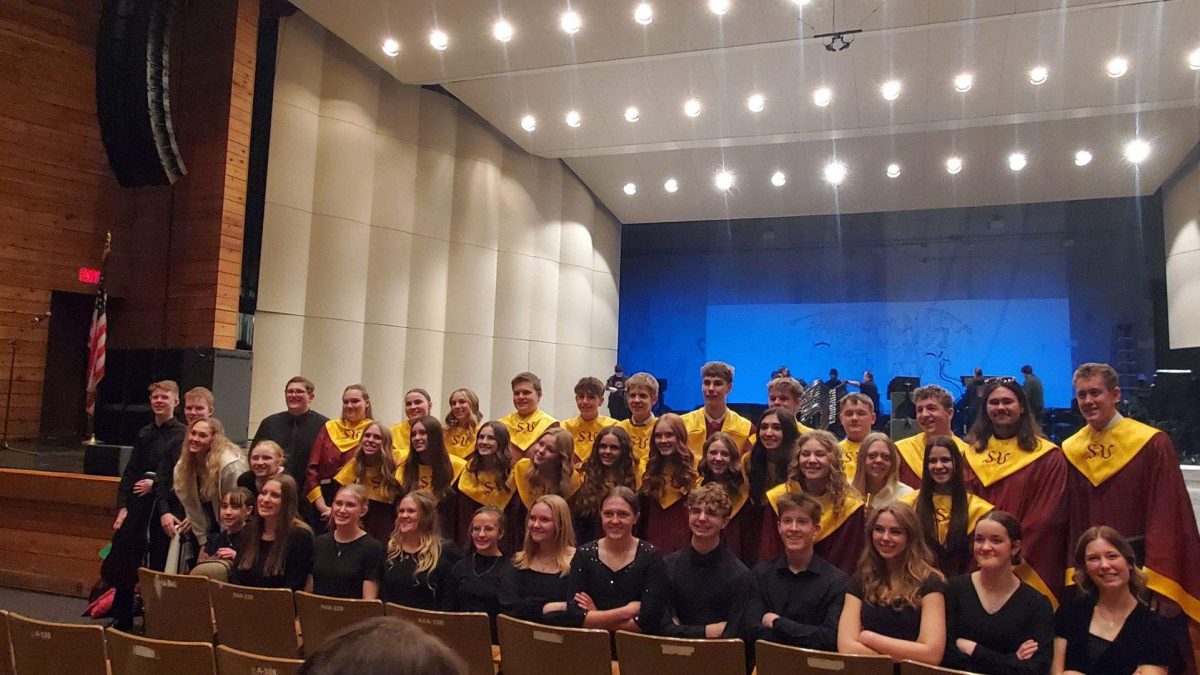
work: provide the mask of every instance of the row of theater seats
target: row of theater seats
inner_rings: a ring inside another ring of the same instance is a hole
[[[576,673],[580,675],[690,675],[698,671],[718,675],[745,675],[745,650],[741,640],[682,640],[618,632],[615,637],[616,661],[612,660],[614,641],[607,631],[550,627],[501,616],[498,621],[499,649],[491,644],[488,617],[483,614],[422,611],[374,601],[336,599],[283,589],[247,588],[191,576],[166,575],[142,568],[140,572],[147,638],[98,627],[42,622],[0,612],[0,675],[16,674],[67,673],[74,675],[252,675],[267,672],[285,675],[297,672],[302,657],[313,652],[330,634],[365,619],[386,614],[406,619],[443,641],[465,660],[470,675],[495,675],[502,668],[504,675],[544,675],[548,673]],[[959,672],[908,662],[894,664],[889,658],[841,655],[760,642],[754,648],[758,675],[792,674],[835,675],[944,675]]]

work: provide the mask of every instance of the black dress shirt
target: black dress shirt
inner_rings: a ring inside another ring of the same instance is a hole
[[[565,602],[569,605],[573,604],[570,595],[570,577],[552,573],[544,573],[529,569],[518,569],[510,565],[501,572],[501,586],[499,598],[503,613],[523,620],[561,626],[578,627],[581,623],[582,615],[563,611],[547,614],[543,613],[544,605],[553,602]]]
[[[177,454],[183,442],[186,430],[186,426],[173,417],[160,425],[149,424],[139,430],[131,452],[130,458],[122,475],[117,494],[117,508],[131,507],[131,502],[143,500],[132,493],[134,484],[147,472],[158,472],[162,458],[167,455],[171,449]],[[153,503],[154,493],[150,493],[145,501],[148,506]]]
[[[380,582],[381,567],[385,556],[384,546],[372,536],[365,534],[350,542],[342,543],[336,541],[332,532],[319,535],[315,541],[312,575],[313,581],[313,593],[326,596],[353,599],[363,598],[363,581]]]
[[[1049,673],[1053,652],[1053,610],[1048,599],[1029,585],[1022,583],[1003,606],[994,613],[988,613],[981,603],[970,574],[949,579],[946,594],[947,626],[946,649],[943,666],[988,675]],[[1023,660],[1016,658],[1017,649],[1029,638],[1038,642],[1038,650],[1031,658]],[[977,643],[973,653],[969,656],[957,649],[956,642],[960,637]]]
[[[1065,670],[1082,672],[1091,675],[1124,675],[1135,672],[1142,665],[1159,666],[1173,671],[1181,666],[1175,655],[1175,644],[1166,621],[1140,602],[1126,619],[1114,641],[1106,642],[1090,633],[1090,626],[1096,603],[1095,597],[1081,596],[1061,606],[1055,616],[1055,636],[1066,640]]]
[[[705,627],[709,624],[725,622],[727,626],[721,637],[735,637],[738,633],[738,618],[753,587],[753,579],[748,568],[722,544],[707,554],[700,554],[690,545],[667,556],[664,561],[668,584],[667,609],[662,618],[660,634],[672,637],[700,639],[706,638]]]
[[[271,440],[280,445],[285,454],[285,471],[294,478],[303,489],[310,452],[318,434],[329,418],[311,409],[304,414],[297,416],[285,411],[273,414],[263,419],[251,442],[251,448],[260,441]]]
[[[754,588],[745,615],[743,634],[748,640],[762,639],[798,647],[830,651],[836,650],[836,636],[847,587],[847,579],[844,573],[820,557],[814,554],[806,570],[794,574],[789,567],[785,554],[760,564],[753,570]],[[762,618],[767,612],[779,615],[770,629],[762,625]]]

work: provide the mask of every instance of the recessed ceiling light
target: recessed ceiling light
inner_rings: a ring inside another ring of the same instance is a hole
[[[783,187],[786,183],[786,175],[781,171],[776,171],[771,177],[771,184],[777,187]]]
[[[1027,158],[1025,154],[1020,152],[1016,152],[1009,155],[1008,160],[1009,169],[1015,172],[1020,171],[1027,165]]]
[[[394,57],[398,55],[400,51],[400,44],[395,38],[387,38],[382,42],[381,49],[387,56]]]
[[[435,29],[430,33],[429,42],[432,47],[437,50],[442,51],[446,50],[448,47],[448,35],[441,30]]]
[[[649,25],[653,20],[653,7],[648,3],[641,3],[634,9],[634,18],[636,22],[642,25]]]
[[[1151,149],[1149,143],[1139,139],[1135,139],[1126,144],[1124,150],[1124,157],[1130,162],[1136,164],[1140,163],[1148,157]]]
[[[719,16],[726,14],[730,8],[731,4],[731,0],[709,0],[708,5],[710,11]]]
[[[1030,84],[1040,85],[1046,82],[1048,78],[1048,68],[1044,66],[1036,66],[1029,71],[1028,75]]]
[[[899,176],[901,172],[901,166],[897,163],[892,163],[887,166],[886,171],[886,175],[890,178],[895,178]]]
[[[952,156],[946,160],[945,166],[946,165],[947,172],[953,175],[957,174],[963,169],[963,162],[961,158],[956,156]]]
[[[1200,70],[1200,47],[1190,53],[1187,60],[1188,66],[1191,70]]]
[[[678,188],[678,181],[674,178],[668,178],[664,183],[664,190],[669,193],[673,193],[677,192]]]
[[[1093,157],[1092,153],[1087,150],[1078,150],[1074,156],[1074,162],[1076,166],[1082,167],[1087,165],[1092,161]]]
[[[757,93],[750,96],[747,101],[747,106],[750,111],[755,112],[760,112],[764,110],[765,106],[765,98],[760,94]]]
[[[635,183],[630,182],[623,185],[623,190],[626,195],[632,196],[636,194],[637,188]]]
[[[792,0],[794,4],[795,4],[802,7],[808,5],[810,2],[810,0]]]
[[[969,73],[963,73],[956,76],[953,81],[954,89],[960,93],[965,93],[970,90],[973,84],[973,75]]]
[[[523,129],[528,132],[533,132],[536,128],[536,118],[530,114],[526,114],[521,119],[520,124]]]
[[[498,40],[502,42],[507,42],[511,40],[514,34],[514,29],[512,25],[503,19],[496,22],[493,27],[493,36]]]
[[[722,169],[715,176],[714,182],[717,188],[724,191],[730,190],[734,182],[734,178],[733,174],[726,170]]]
[[[901,92],[901,83],[897,80],[889,80],[882,85],[880,89],[883,98],[888,101],[895,101],[899,96]]]
[[[581,124],[581,116],[579,112],[574,110],[572,110],[565,114],[565,121],[568,126],[574,128],[578,128]]]
[[[624,117],[627,122],[634,123],[640,120],[640,116],[639,111],[637,107],[631,106],[626,109],[624,113]]]
[[[1115,57],[1108,61],[1106,65],[1106,70],[1109,77],[1113,78],[1117,78],[1126,74],[1128,69],[1129,64],[1128,60],[1122,57]]]
[[[830,88],[826,87],[821,87],[814,90],[812,96],[814,104],[819,107],[825,107],[831,104],[832,98],[832,92]]]
[[[829,183],[835,186],[840,185],[846,177],[847,171],[845,164],[839,161],[832,161],[824,167],[823,172],[824,179]]]
[[[687,100],[684,105],[684,111],[687,116],[694,118],[699,116],[701,111],[701,105],[698,99],[693,98]]]
[[[582,19],[578,13],[570,10],[563,13],[560,19],[560,26],[563,31],[569,34],[575,34],[582,28]]]

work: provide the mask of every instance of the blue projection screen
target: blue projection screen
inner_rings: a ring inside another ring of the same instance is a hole
[[[710,305],[707,312],[706,351],[709,359],[725,361],[735,365],[737,382],[766,382],[774,369],[786,364],[794,376],[809,381],[817,377],[825,379],[830,368],[837,368],[842,379],[858,380],[864,370],[873,371],[887,412],[886,385],[893,376],[918,376],[923,384],[940,383],[957,397],[962,394],[961,376],[980,366],[989,375],[1012,375],[1020,379],[1020,367],[1028,362],[1043,381],[1047,407],[1070,407],[1072,366],[1068,299],[953,300],[926,302],[879,302],[816,304],[766,304]]]

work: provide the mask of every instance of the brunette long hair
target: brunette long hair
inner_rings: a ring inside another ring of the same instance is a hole
[[[283,575],[288,543],[293,529],[301,529],[311,533],[311,528],[297,517],[298,507],[298,488],[294,479],[286,473],[281,473],[268,478],[264,484],[263,489],[272,482],[280,484],[281,500],[280,510],[276,518],[275,535],[275,545],[271,546],[262,568],[262,575],[268,577]],[[243,545],[238,557],[237,569],[247,571],[253,569],[255,561],[258,556],[265,527],[264,519],[259,515],[256,508],[253,516],[244,530]]]
[[[784,408],[774,407],[764,412],[760,420],[775,415],[782,429],[782,440],[779,449],[774,451],[783,455],[780,461],[775,462],[775,470],[769,473],[770,465],[769,450],[762,445],[761,433],[750,450],[748,473],[750,498],[757,504],[765,503],[765,493],[776,485],[787,482],[789,468],[796,452],[799,433],[794,414]]]
[[[694,486],[698,475],[692,459],[692,454],[687,444],[687,429],[681,417],[673,413],[666,413],[655,422],[655,431],[652,432],[648,459],[641,489],[641,493],[656,500],[660,499],[669,484],[676,489],[685,493]],[[662,455],[655,438],[657,426],[667,424],[676,439],[676,446],[673,452],[667,456]]]
[[[420,461],[417,455],[422,455],[432,469],[431,492],[439,499],[450,491],[453,478],[453,469],[449,453],[445,446],[443,427],[437,419],[429,414],[411,421],[410,430],[420,423],[427,434],[427,447],[421,454],[410,448],[402,472],[402,493],[407,494],[420,488]]]
[[[597,436],[591,453],[578,469],[583,477],[582,484],[571,500],[572,511],[576,517],[587,518],[594,516],[600,509],[605,498],[611,487],[620,486],[636,489],[636,470],[631,438],[625,430],[615,426],[608,426],[601,430]],[[610,435],[616,437],[620,448],[620,454],[616,463],[611,469],[604,466],[600,458],[599,448],[602,439]]]

